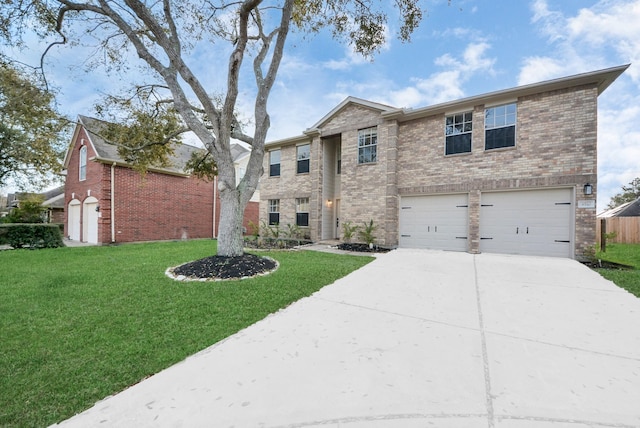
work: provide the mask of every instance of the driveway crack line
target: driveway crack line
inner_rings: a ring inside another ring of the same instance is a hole
[[[484,373],[486,397],[486,403],[488,418],[488,427],[493,428],[495,425],[493,403],[493,399],[491,393],[491,383],[489,363],[486,341],[486,336],[484,326],[483,314],[480,295],[476,258],[476,254],[473,257],[474,277],[478,315],[480,338],[481,336],[481,343]]]
[[[326,302],[371,311],[406,318],[424,322],[442,325],[449,327],[462,329],[477,332],[478,328],[455,324],[422,317],[395,312],[377,308],[368,306],[360,305],[342,301],[313,296],[312,298]]]

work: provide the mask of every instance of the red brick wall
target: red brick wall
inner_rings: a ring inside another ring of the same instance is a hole
[[[111,165],[102,164],[90,160],[95,154],[83,129],[81,129],[70,157],[65,187],[65,236],[69,236],[68,213],[68,203],[75,198],[82,203],[90,196],[97,198],[100,209],[98,221],[98,242],[103,243],[112,243],[111,220],[111,198],[114,197],[114,242],[125,242],[205,238],[213,238],[213,208],[214,183],[192,178],[149,172],[143,177],[137,172],[125,167],[118,166],[114,167],[114,195],[111,195]],[[88,148],[87,179],[79,182],[79,154],[81,139],[85,139]],[[246,209],[243,225],[249,231],[249,220],[258,223],[258,202],[250,202]],[[216,202],[216,235],[218,230],[220,207],[219,196]],[[83,231],[81,224],[81,240],[86,241]]]
[[[127,168],[115,167],[115,193],[114,197],[115,217],[115,242],[123,242],[202,238],[213,238],[213,183],[196,179],[149,172],[143,177],[137,172]]]
[[[260,224],[259,223],[259,202],[249,202],[244,212],[243,226],[246,234],[251,234],[252,230],[251,229],[250,222],[256,225]]]
[[[64,235],[69,237],[68,212],[68,206],[72,199],[77,199],[82,203],[90,196],[97,198],[101,209],[108,205],[108,195],[103,195],[103,180],[108,177],[109,167],[90,160],[97,155],[93,150],[84,129],[81,129],[77,137],[76,143],[71,148],[72,151],[67,169],[65,188],[65,218]],[[81,142],[83,138],[88,149],[87,154],[87,163],[86,180],[79,182],[79,153],[82,146]],[[103,218],[99,218],[98,232],[99,240],[103,233]],[[81,236],[81,240],[86,240],[82,235],[82,224],[80,230]]]

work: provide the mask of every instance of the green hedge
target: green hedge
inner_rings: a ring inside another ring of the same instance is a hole
[[[47,248],[64,247],[62,236],[59,225],[55,224],[0,224],[0,245],[9,245],[14,248],[29,248],[33,249],[42,248]]]

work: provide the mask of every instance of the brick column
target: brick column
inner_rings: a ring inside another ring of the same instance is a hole
[[[468,214],[469,218],[468,231],[468,252],[475,254],[480,253],[480,229],[479,225],[480,219],[480,208],[481,194],[480,190],[476,189],[470,191],[468,197]]]

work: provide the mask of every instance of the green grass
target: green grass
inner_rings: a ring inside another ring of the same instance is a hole
[[[279,261],[281,267],[270,275],[242,281],[178,283],[164,276],[165,268],[215,254],[215,240],[200,241],[124,245],[119,246],[0,251],[0,426],[47,426],[65,419],[91,406],[98,400],[115,393],[227,337],[328,284],[371,261],[370,257],[336,255],[309,251],[293,252],[268,252],[269,256]]]
[[[640,297],[640,244],[613,244],[607,244],[606,252],[598,252],[596,256],[599,259],[626,265],[634,267],[636,269],[626,270],[618,270],[596,269],[602,276],[612,281],[617,285],[633,294],[637,297]]]

